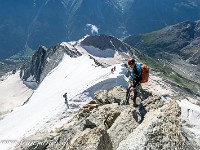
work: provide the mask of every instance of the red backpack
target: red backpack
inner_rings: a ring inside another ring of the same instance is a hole
[[[149,67],[147,65],[143,64],[142,66],[141,64],[142,74],[142,78],[141,83],[145,83],[148,82],[149,74]]]

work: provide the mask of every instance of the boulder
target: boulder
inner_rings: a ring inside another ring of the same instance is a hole
[[[114,149],[116,149],[121,141],[122,141],[127,138],[128,135],[139,125],[138,121],[140,117],[139,113],[131,107],[127,107],[122,111],[120,115],[113,124],[108,130],[108,132],[111,138],[113,145]]]
[[[106,130],[101,129],[97,128],[93,128],[95,129],[87,129],[82,132],[79,136],[72,139],[71,143],[69,147],[67,147],[67,150],[100,150],[113,150],[112,145],[111,139],[110,139],[109,135]]]
[[[98,100],[98,104],[99,103],[102,105],[111,103],[108,101],[108,91],[106,90],[98,90],[100,91],[96,91],[94,94],[94,98],[97,102]]]
[[[92,112],[88,118],[87,119],[91,122],[95,124],[98,128],[107,129],[111,127],[114,122],[120,114],[120,112],[118,104],[114,103],[115,104],[109,104],[101,106],[100,106],[97,108],[92,110]]]
[[[185,140],[181,133],[180,126],[180,117],[181,111],[176,101],[172,100],[162,107],[157,109],[153,109],[146,115],[144,120],[127,138],[118,145],[120,146],[116,149],[119,150],[131,150],[156,149],[166,149],[164,150],[173,149],[183,149],[184,144]]]
[[[113,89],[108,92],[108,101],[111,103],[116,103],[121,104],[125,101],[126,95],[126,89],[123,87],[121,86],[117,86],[113,88]]]

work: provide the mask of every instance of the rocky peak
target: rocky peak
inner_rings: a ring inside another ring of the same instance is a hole
[[[40,83],[52,69],[54,69],[61,61],[65,53],[71,57],[77,57],[81,55],[79,52],[74,49],[72,50],[67,47],[68,46],[57,45],[57,46],[49,48],[47,48],[44,46],[40,46],[33,56],[31,62],[28,63],[21,68],[20,76],[23,80],[28,81],[34,81],[38,83]]]
[[[117,51],[124,52],[128,51],[127,45],[118,39],[112,36],[107,35],[103,34],[99,35],[91,36],[89,36],[84,39],[81,43],[82,46],[92,46],[96,48],[99,48],[101,50],[112,49]]]

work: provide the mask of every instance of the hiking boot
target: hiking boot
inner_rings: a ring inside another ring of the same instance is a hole
[[[133,105],[133,107],[137,107],[138,106],[135,102]]]
[[[125,101],[123,101],[122,105],[129,105],[129,102]]]

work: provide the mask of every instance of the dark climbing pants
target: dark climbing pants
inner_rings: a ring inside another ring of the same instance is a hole
[[[130,103],[129,102],[130,95],[131,91],[131,88],[133,88],[133,86],[129,86],[131,87],[128,87],[126,94],[126,104]],[[134,94],[133,99],[133,103],[136,104],[136,99],[138,95],[138,89],[136,88],[134,88]]]

